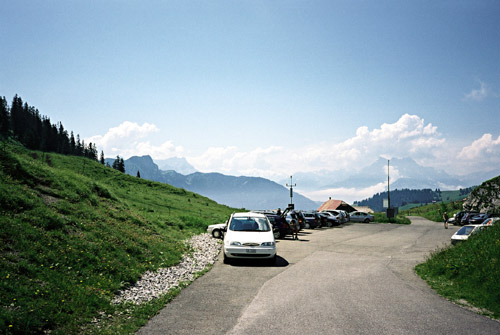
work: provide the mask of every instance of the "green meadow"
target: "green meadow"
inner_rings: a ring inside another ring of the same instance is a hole
[[[203,196],[167,185],[130,176],[87,158],[31,151],[14,142],[1,141],[0,149],[0,333],[13,334],[40,333],[49,331],[53,334],[88,333],[132,333],[175,295],[176,289],[157,301],[138,306],[113,305],[109,302],[119,290],[135,283],[145,271],[171,266],[180,262],[183,254],[190,251],[185,241],[194,234],[203,233],[209,224],[224,222],[234,209],[221,205]],[[97,327],[91,322],[97,318],[104,319]]]

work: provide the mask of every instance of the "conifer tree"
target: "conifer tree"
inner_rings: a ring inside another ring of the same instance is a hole
[[[75,155],[76,151],[76,145],[75,138],[73,132],[74,131],[71,131],[70,140],[70,153],[71,155]]]
[[[10,120],[8,106],[7,99],[6,101],[5,97],[1,97],[0,100],[0,135],[6,135],[9,133],[10,125]]]
[[[137,178],[141,178],[140,172],[138,169],[137,173],[136,177],[137,175]]]
[[[13,135],[19,139],[21,139],[23,134],[23,116],[24,112],[23,107],[23,102],[21,98],[16,95],[15,96],[11,105],[10,115],[11,117],[10,122],[11,120],[11,128],[13,132]]]
[[[103,150],[101,150],[100,161],[100,162],[103,166],[105,163],[105,159]]]
[[[119,163],[118,170],[124,173],[125,173],[125,166],[123,158],[121,158]]]
[[[113,168],[121,172],[125,172],[125,166],[123,158],[121,158],[118,154],[117,157],[113,163]]]

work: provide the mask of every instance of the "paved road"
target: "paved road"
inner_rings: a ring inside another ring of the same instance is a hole
[[[224,265],[221,257],[212,270],[187,288],[144,327],[140,330],[138,334],[270,334],[463,334],[500,334],[500,323],[474,313],[440,298],[413,271],[414,266],[423,261],[431,251],[449,244],[450,237],[458,228],[452,226],[446,231],[442,225],[417,217],[411,217],[412,225],[364,224],[352,224],[334,228],[305,231],[299,235],[300,241],[280,240],[278,244],[279,259],[275,267],[267,267],[254,262],[243,262],[231,265]]]

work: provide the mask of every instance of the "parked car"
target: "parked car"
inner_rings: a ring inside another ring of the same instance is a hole
[[[329,210],[328,212],[324,211],[326,212],[320,212],[320,215],[322,215],[324,219],[325,223],[325,224],[327,227],[331,227],[335,225],[339,225],[340,223],[339,219],[338,214],[336,215],[332,214]]]
[[[350,213],[350,220],[354,222],[361,222],[366,223],[373,222],[374,220],[374,216],[365,212],[356,211]]]
[[[453,221],[449,222],[454,224],[455,225],[461,225],[461,220],[464,215],[467,212],[463,211],[458,211],[460,212],[455,213],[452,218],[453,218]]]
[[[288,233],[289,228],[287,222],[279,215],[275,213],[264,212],[266,213],[262,213],[267,217],[271,224],[273,228],[273,232],[275,239],[282,238],[284,238]]]
[[[315,212],[302,212],[302,213],[305,218],[305,228],[308,229],[313,229],[321,226],[321,224],[320,219],[316,217]]]
[[[300,211],[297,211],[293,210],[289,212],[288,212],[285,218],[287,223],[289,224],[293,221],[297,223],[298,223],[298,229],[301,230],[305,227],[305,219]]]
[[[338,210],[344,217],[344,223],[347,222],[351,221],[350,220],[350,215],[347,211],[343,210]]]
[[[469,224],[481,224],[487,219],[492,216],[490,215],[492,214],[483,213],[479,213],[481,214],[476,215],[469,219]]]
[[[228,222],[224,236],[224,243],[223,247],[224,257],[224,263],[227,264],[233,259],[265,259],[274,265],[276,258],[276,244],[272,227],[267,217],[263,214],[257,213],[247,212],[245,213],[236,213],[232,214]]]
[[[314,212],[314,215],[316,219],[317,220],[319,225],[318,227],[323,227],[327,226],[327,220],[326,216],[322,215],[322,213],[318,212]]]
[[[211,233],[214,238],[223,238],[223,233],[226,227],[227,223],[222,223],[218,224],[209,225],[206,232]]]
[[[467,225],[469,224],[469,220],[474,216],[480,213],[478,212],[466,212],[462,217],[460,224],[463,225]]]
[[[500,217],[491,217],[487,219],[482,222],[483,225],[491,225],[500,224]]]
[[[467,240],[471,235],[471,234],[475,234],[477,233],[486,227],[490,227],[487,225],[465,225],[459,229],[451,238],[451,243],[454,245],[463,241]]]

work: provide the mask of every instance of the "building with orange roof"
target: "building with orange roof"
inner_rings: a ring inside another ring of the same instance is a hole
[[[342,200],[332,200],[331,198],[325,202],[319,207],[317,211],[338,210],[343,210],[349,213],[356,210],[356,209],[347,203]]]

